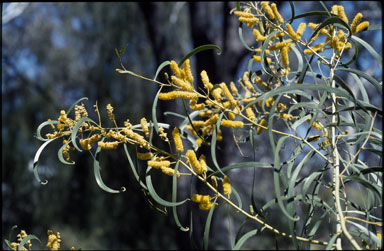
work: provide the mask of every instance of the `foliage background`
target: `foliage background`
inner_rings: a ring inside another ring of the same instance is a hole
[[[244,69],[248,53],[242,46],[237,34],[238,20],[228,12],[236,6],[234,2],[187,3],[183,2],[132,3],[29,3],[25,4],[3,3],[2,8],[2,203],[2,240],[8,238],[8,230],[15,224],[45,241],[47,228],[61,232],[64,248],[69,248],[73,245],[86,249],[181,249],[190,247],[188,234],[178,230],[172,219],[150,209],[129,170],[127,161],[122,151],[115,151],[102,155],[103,175],[106,183],[112,187],[127,186],[127,192],[122,194],[107,194],[97,186],[92,173],[92,158],[86,153],[71,154],[76,166],[65,166],[57,160],[58,145],[52,145],[45,150],[41,158],[40,173],[49,179],[48,185],[42,186],[34,179],[32,171],[33,156],[41,143],[33,138],[37,125],[49,118],[56,119],[61,109],[66,109],[76,100],[84,96],[90,98],[86,105],[90,111],[97,99],[101,111],[109,102],[115,107],[117,122],[121,124],[127,117],[136,124],[142,116],[150,118],[152,101],[157,89],[155,84],[116,73],[119,62],[114,49],[127,47],[124,63],[127,69],[149,77],[153,76],[158,65],[165,60],[178,60],[192,49],[200,45],[211,43],[220,46],[224,52],[219,56],[213,51],[202,52],[192,58],[192,67],[195,71],[195,76],[205,68],[213,82],[237,80]],[[236,231],[236,217],[223,209],[221,213],[215,215],[210,244],[213,249],[230,248],[229,231]],[[382,24],[382,10],[380,1],[362,1],[350,2],[326,1],[325,5],[342,4],[350,20],[359,11],[373,24]],[[259,174],[257,203],[263,204],[271,198],[272,174]],[[371,63],[369,55],[361,51],[355,66],[378,79],[382,79],[382,69]],[[247,160],[235,148],[221,145],[218,152],[221,164],[229,164]],[[359,37],[371,44],[382,55],[382,30],[362,32]],[[274,248],[274,235],[264,234],[251,239],[248,244],[250,248]],[[248,193],[252,181],[245,170],[232,179],[244,196]],[[319,2],[294,2],[297,13],[321,9]],[[200,244],[206,213],[200,211],[201,217],[196,220],[195,241]],[[169,177],[160,177],[157,183],[165,195],[169,187]],[[290,17],[289,2],[278,2],[279,10],[283,16]],[[182,111],[178,106],[165,107],[160,105],[160,122],[170,120],[161,114],[165,110]],[[269,149],[261,144],[258,150],[259,156],[267,156]],[[373,104],[382,107],[382,96],[376,94]],[[187,222],[186,208],[181,208],[182,222]],[[7,7],[19,8],[20,12],[7,13]],[[279,217],[274,217],[276,224],[285,224]],[[254,39],[250,34],[248,42],[254,45]],[[267,157],[261,157],[260,161],[271,162]],[[273,215],[280,215],[278,208]],[[180,191],[187,189],[181,184]],[[102,115],[106,117],[105,109]]]

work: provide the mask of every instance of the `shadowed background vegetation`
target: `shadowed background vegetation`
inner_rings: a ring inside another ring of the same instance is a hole
[[[105,108],[109,102],[114,107],[117,123],[121,125],[127,119],[136,124],[142,116],[150,120],[152,103],[157,90],[156,84],[114,72],[120,65],[114,49],[125,49],[124,65],[129,70],[150,78],[154,76],[157,66],[166,60],[179,60],[193,48],[206,44],[216,44],[222,48],[221,56],[212,50],[202,52],[191,58],[195,79],[204,68],[213,83],[236,81],[240,73],[246,68],[245,61],[249,54],[242,45],[237,34],[238,20],[229,11],[236,6],[234,2],[197,3],[193,2],[147,3],[31,3],[15,5],[3,3],[2,51],[2,240],[8,238],[8,231],[15,224],[45,241],[47,228],[60,232],[63,240],[62,245],[64,249],[73,246],[85,249],[185,249],[191,246],[189,234],[180,231],[174,223],[172,217],[164,216],[149,207],[140,188],[133,177],[122,149],[101,154],[102,173],[105,183],[114,188],[125,186],[127,191],[121,194],[108,194],[98,187],[93,176],[92,159],[88,153],[75,153],[70,156],[77,163],[73,166],[65,166],[57,160],[58,143],[45,149],[41,157],[40,169],[41,175],[50,181],[46,186],[41,186],[33,177],[32,168],[34,155],[41,143],[33,137],[37,126],[48,118],[58,119],[60,110],[65,110],[75,101],[84,96],[90,98],[85,103],[92,118],[96,119],[92,106],[97,100],[104,121],[108,121]],[[235,214],[221,210],[220,214],[215,215],[210,246],[215,249],[230,248],[229,231],[235,231],[237,226]],[[358,9],[373,25],[381,23],[381,3],[376,1],[341,2],[332,1],[325,5],[343,4],[347,13],[354,15]],[[237,149],[220,144],[218,149],[219,163],[225,165],[247,160],[250,151],[243,149],[245,157],[241,155]],[[271,177],[265,176],[258,181],[257,203],[263,204],[273,197],[267,197],[272,186]],[[381,80],[382,70],[365,59],[363,50],[355,66]],[[381,30],[365,32],[359,37],[369,42],[381,56],[382,36]],[[241,193],[247,195],[252,181],[245,171],[232,179]],[[274,238],[272,234],[263,234],[247,244],[257,245],[257,249],[274,248]],[[200,211],[195,223],[194,240],[200,247],[206,212]],[[177,102],[170,108],[159,102],[159,121],[173,121],[162,113],[168,110],[184,112]],[[169,177],[160,176],[156,182],[159,193],[166,194],[169,189]],[[294,2],[298,12],[318,8],[315,2]],[[288,2],[279,2],[282,16],[290,17]],[[188,222],[187,208],[179,208],[182,223]],[[188,196],[186,184],[180,184],[180,196]],[[381,107],[382,97],[378,95],[371,103]],[[261,145],[258,150],[261,157],[270,151]],[[247,42],[255,44],[254,38],[250,35]],[[13,14],[7,11],[8,7],[13,8]],[[273,222],[278,223],[280,217],[275,217]],[[234,145],[229,136],[228,145]],[[265,163],[271,160],[261,159]]]

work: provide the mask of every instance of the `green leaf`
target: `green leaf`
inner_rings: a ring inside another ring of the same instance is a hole
[[[218,197],[216,197],[211,208],[210,208],[206,221],[204,230],[203,243],[203,248],[204,250],[208,250],[209,235],[211,224],[212,218],[216,203]]]
[[[216,127],[212,135],[211,144],[211,153],[212,161],[214,164],[217,170],[223,175],[225,175],[220,168],[217,162],[216,155],[216,150],[217,132],[219,131],[222,118],[224,114],[223,111],[219,116],[219,118],[216,124]]]
[[[289,1],[289,2],[291,9],[291,19],[289,21],[290,25],[293,21],[295,16],[295,10],[293,1]]]
[[[180,162],[178,160],[177,162],[174,169],[175,171],[172,182],[172,202],[175,203],[177,199],[177,175],[178,167]],[[178,226],[180,230],[185,232],[189,231],[189,228],[187,227],[183,227],[180,222],[177,213],[177,208],[175,205],[172,209],[173,215],[173,217],[177,226]]]
[[[278,76],[274,73],[272,71],[268,65],[269,64],[265,65],[265,61],[267,60],[264,60],[265,56],[265,52],[268,47],[269,43],[269,41],[277,34],[281,32],[279,31],[273,31],[273,32],[269,34],[265,41],[263,42],[261,54],[261,67],[263,72],[275,78],[276,79],[280,79],[279,76]]]
[[[242,208],[242,201],[240,196],[236,189],[232,186],[231,187],[232,193],[236,198],[236,199],[238,202],[238,207],[241,208]]]
[[[124,143],[124,150],[128,160],[129,166],[130,166],[133,173],[137,182],[139,182],[140,186],[144,189],[147,190],[147,188],[145,184],[140,180],[140,177],[133,162],[131,158],[127,147],[127,143]]]
[[[325,11],[308,11],[310,12],[306,12],[306,13],[295,16],[295,17],[288,20],[286,21],[292,21],[296,19],[307,17],[318,16],[329,16],[329,12]]]
[[[198,47],[194,49],[182,58],[178,65],[180,67],[182,66],[185,60],[186,60],[195,54],[205,50],[216,49],[220,51],[216,54],[220,55],[221,53],[221,48],[219,46],[212,44],[207,44]]]
[[[36,179],[40,184],[45,185],[48,183],[48,180],[46,180],[42,182],[39,176],[37,168],[38,166],[38,162],[40,155],[45,147],[54,140],[58,138],[54,138],[47,141],[42,145],[39,148],[36,153],[34,158],[33,169],[34,175]]]
[[[379,198],[382,198],[382,188],[376,184],[369,181],[364,178],[364,176],[359,176],[361,177],[349,175],[350,176],[343,176],[344,185],[352,181],[354,181],[359,183],[368,189],[376,193]]]
[[[318,172],[314,172],[307,177],[305,179],[302,190],[302,195],[304,196],[306,195],[309,188],[313,181],[319,177],[320,176],[322,176],[323,172],[321,171],[316,171]]]
[[[154,128],[157,134],[158,134],[159,130],[159,126],[158,124],[156,111],[158,99],[158,95],[159,95],[161,91],[163,86],[160,86],[160,87],[154,99],[152,107],[152,120]]]
[[[246,49],[252,52],[254,52],[254,49],[248,46],[244,39],[243,35],[242,26],[244,24],[240,23],[238,30],[239,37],[241,42]]]
[[[170,61],[165,61],[157,68],[156,73],[154,79],[155,81],[156,79],[157,78],[159,73],[160,73],[163,68],[169,65],[170,65]]]
[[[146,172],[146,185],[151,196],[155,201],[163,206],[167,207],[171,207],[178,206],[184,203],[190,199],[186,199],[182,201],[178,202],[170,202],[163,199],[157,194],[153,186],[150,174],[149,175],[149,171],[152,169],[149,166]]]
[[[27,235],[26,237],[22,239],[19,246],[18,245],[18,250],[21,251],[22,251],[25,244],[30,240],[34,239],[39,241],[42,248],[43,246],[43,245],[39,238],[37,236],[33,235]]]
[[[245,168],[273,168],[273,165],[271,164],[266,163],[262,162],[240,162],[242,163],[232,164],[221,168],[221,171],[225,173],[226,172],[232,169]],[[215,171],[212,175],[218,175],[219,171]]]
[[[331,238],[328,243],[328,244],[325,249],[328,250],[333,250],[334,248],[334,244],[336,240],[339,236],[338,232],[337,234],[336,232]]]
[[[310,41],[317,33],[318,32],[323,28],[328,25],[333,24],[340,24],[345,27],[349,31],[348,35],[348,39],[350,38],[352,33],[350,28],[349,25],[344,22],[340,17],[336,16],[333,16],[326,19],[326,20],[319,25],[317,27],[311,36],[308,40]],[[323,12],[327,15],[329,14],[327,12]]]
[[[66,161],[63,155],[63,149],[68,146],[68,144],[72,141],[69,141],[61,147],[58,152],[58,158],[60,161],[61,162],[64,164],[71,165],[75,164],[75,162],[73,161],[70,162]]]
[[[41,136],[41,132],[42,128],[46,126],[46,125],[55,124],[60,124],[60,122],[55,120],[48,120],[50,121],[46,121],[40,124],[37,129],[36,133],[36,135],[37,133],[36,138],[42,141],[48,141],[49,139],[50,138],[45,138]]]
[[[66,114],[69,114],[75,106],[76,105],[82,101],[84,100],[88,100],[88,98],[86,97],[82,97],[84,98],[81,98],[74,102],[67,111]]]
[[[97,123],[95,122],[91,119],[87,117],[82,117],[75,125],[72,130],[71,139],[73,145],[79,152],[83,152],[82,151],[78,146],[76,142],[76,140],[77,134],[80,128],[84,122],[89,122],[95,124],[97,127]]]
[[[382,94],[382,84],[381,84],[371,76],[367,74],[366,73],[356,69],[346,68],[336,68],[335,71],[343,71],[355,73],[357,75],[364,78],[368,81],[373,85],[374,85],[379,93]]]
[[[109,187],[105,185],[101,177],[101,172],[100,174],[101,169],[98,158],[99,158],[99,153],[101,149],[102,148],[98,146],[97,148],[94,157],[92,153],[91,154],[94,160],[94,166],[93,164],[94,170],[94,175],[97,183],[100,188],[105,191],[109,193],[118,193],[123,192],[127,189],[125,187],[121,187],[121,191],[109,188]],[[102,137],[101,142],[103,142],[105,138],[103,138]]]
[[[258,233],[259,229],[255,229],[250,231],[245,234],[238,240],[233,248],[233,250],[240,250],[244,243],[250,238]]]
[[[359,224],[355,223],[351,221],[347,221],[347,223],[351,224],[358,228],[360,231],[361,232],[368,236],[368,238],[363,238],[364,235],[358,237],[361,237],[367,241],[369,243],[371,239],[372,240],[379,246],[378,250],[380,250],[382,247],[382,242],[375,234],[370,231],[365,227],[364,227]]]

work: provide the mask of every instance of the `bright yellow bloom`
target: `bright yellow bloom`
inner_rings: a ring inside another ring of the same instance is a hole
[[[167,167],[160,167],[162,172],[167,175],[169,176],[173,176],[175,172],[175,170],[171,168]],[[181,175],[179,171],[177,171],[177,177],[178,179]]]
[[[226,96],[226,99],[230,102],[231,106],[232,107],[236,106],[236,102],[233,97],[229,90],[224,82],[220,84],[221,90],[222,88],[222,92],[224,96],[225,98]]]
[[[124,128],[123,127],[122,132],[130,138],[134,140],[138,143],[140,147],[143,147],[147,149],[148,151],[150,148],[150,144],[144,138],[144,137],[132,131],[132,129]]]
[[[200,75],[201,75],[202,83],[203,81],[204,86],[207,90],[211,90],[213,88],[213,84],[211,83],[210,82],[206,71],[204,70],[203,70]]]
[[[293,119],[293,115],[291,114],[283,113],[279,116],[282,116],[280,117],[287,121],[291,121]]]
[[[273,106],[274,104],[274,99],[275,98],[272,97],[268,98],[265,102],[266,106],[269,107]]]
[[[344,9],[344,7],[340,5],[337,8],[337,14],[347,25],[348,23],[348,17],[347,19]]]
[[[219,116],[220,115],[216,114],[204,122],[204,125],[207,126],[214,124],[218,121]]]
[[[191,83],[192,84],[194,80],[191,70],[190,64],[190,60],[188,59],[184,61],[183,68],[185,72],[187,81]]]
[[[246,107],[246,112],[247,116],[251,121],[255,121],[256,120],[256,116],[253,111],[252,108],[253,107],[248,107],[247,109]]]
[[[180,133],[179,129],[175,127],[172,132],[172,133],[174,140],[176,148],[176,151],[181,152],[185,151],[184,150],[184,149],[181,137],[180,138]]]
[[[198,203],[200,203],[199,206],[200,209],[204,210],[208,210],[212,207],[213,203],[211,201],[212,197],[211,199],[210,195],[206,195],[194,194],[192,196],[192,201]]]
[[[204,170],[200,162],[197,160],[196,155],[194,151],[190,149],[191,150],[188,150],[186,154],[187,160],[192,166],[196,172],[198,174],[202,174],[207,171],[205,170]]]
[[[234,121],[230,120],[222,119],[221,124],[221,126],[223,126],[231,128],[243,128],[244,124],[242,121]]]
[[[256,41],[260,42],[264,42],[266,40],[267,36],[265,36],[261,35],[260,31],[257,29],[253,29],[253,34],[256,39]]]
[[[267,125],[267,121],[263,118],[260,122],[259,124],[262,126],[266,126]],[[257,129],[257,135],[261,134],[261,133],[263,129],[263,128],[259,126]]]
[[[141,127],[146,137],[149,138],[150,134],[149,129],[147,125],[147,121],[145,117],[143,117],[140,122],[141,123]]]
[[[101,139],[101,135],[97,134],[96,134],[94,135],[93,135],[89,138],[85,139],[81,139],[80,142],[81,147],[86,150],[91,150],[93,143]]]
[[[284,22],[283,18],[282,17],[277,9],[277,7],[275,3],[272,3],[271,6],[273,13],[275,17],[279,24],[283,24]]]
[[[261,6],[268,15],[270,19],[275,19],[275,16],[273,11],[269,5],[269,1],[261,1]]]
[[[55,235],[52,230],[48,230],[48,242],[46,246],[47,246],[49,250],[54,251],[55,251],[59,250],[60,246],[61,239],[60,238],[60,233],[58,232],[57,231]]]
[[[150,152],[144,153],[137,152],[137,158],[140,160],[148,160],[152,159],[153,155],[154,154]]]
[[[199,158],[200,166],[201,164],[202,172],[204,173],[208,171],[207,163],[206,162],[206,158],[204,154],[202,154]]]
[[[317,51],[321,52],[324,51],[324,43],[320,43],[320,44],[310,47],[313,50],[307,49],[304,50],[304,54],[313,54],[313,51],[317,52]]]
[[[363,17],[362,13],[358,12],[360,13],[357,13],[352,22],[351,27],[350,25],[351,29],[351,30],[353,34],[356,33],[356,28],[357,26],[360,22]]]
[[[195,89],[194,88],[191,84],[180,79],[175,76],[171,76],[171,78],[174,83],[182,88],[187,91],[191,92]]]
[[[116,141],[112,142],[103,142],[99,141],[98,144],[98,146],[102,148],[103,149],[116,149],[118,145],[121,142]]]
[[[246,86],[247,87],[249,91],[254,91],[254,87],[253,86],[249,80],[249,73],[247,70],[245,73],[244,71],[243,77],[243,81]]]
[[[286,105],[282,103],[278,103],[277,106],[277,107],[280,111],[281,112],[287,109]]]
[[[288,49],[289,47],[288,46],[284,46],[281,50],[280,48],[280,54],[282,62],[282,63],[285,67],[289,66],[289,62]]]
[[[181,79],[185,78],[184,77],[184,73],[179,67],[177,63],[176,63],[173,59],[170,63],[171,70],[173,71],[175,75]]]
[[[149,160],[151,161],[147,161],[147,165],[152,167],[154,168],[158,168],[169,167],[171,163],[170,162],[170,161],[165,160],[159,161],[161,160]]]
[[[233,95],[238,95],[238,90],[235,85],[233,81],[231,81],[230,84],[230,88]]]
[[[259,19],[255,17],[247,18],[249,17],[239,17],[239,21],[243,23],[246,23],[248,26],[248,28],[252,28],[253,26],[259,22]]]
[[[365,21],[363,22],[358,25],[357,25],[355,33],[356,33],[366,30],[369,26],[369,22],[367,21]]]
[[[113,106],[112,108],[111,104],[108,104],[106,108],[107,109],[107,113],[110,120],[113,121],[115,120],[115,117],[113,113]]]
[[[229,197],[232,191],[231,188],[230,182],[228,177],[226,176],[225,175],[223,182],[223,188],[224,194],[228,195],[228,197]]]
[[[294,40],[298,40],[296,32],[295,32],[292,27],[288,22],[286,25],[286,29],[288,33]]]
[[[305,28],[306,28],[306,24],[304,23],[300,23],[300,24],[296,32],[296,40],[299,40],[304,32]]]
[[[251,18],[255,16],[251,13],[244,12],[242,11],[234,11],[234,14],[238,16],[239,17]]]
[[[198,97],[199,96],[195,93],[188,92],[184,91],[172,91],[170,92],[164,93],[160,93],[158,96],[159,99],[164,100],[169,100],[178,98],[191,99],[197,99]]]
[[[314,123],[313,121],[312,127],[313,127],[318,130],[321,130],[323,127],[321,124],[315,121]],[[311,123],[311,119],[307,119],[307,123],[310,124]]]

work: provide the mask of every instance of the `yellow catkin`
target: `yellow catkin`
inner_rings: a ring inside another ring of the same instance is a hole
[[[220,115],[216,114],[215,115],[211,117],[207,120],[204,122],[204,126],[206,126],[214,124],[218,121],[219,116]]]
[[[97,134],[96,134],[94,135],[93,135],[89,138],[85,139],[81,139],[80,142],[81,147],[86,150],[91,150],[93,143],[96,142],[96,141],[101,139],[101,135]]]
[[[263,118],[260,122],[259,124],[262,126],[266,126],[267,125],[267,121]],[[261,133],[263,129],[263,128],[259,126],[257,129],[257,135],[261,134]]]
[[[295,31],[294,31],[292,27],[288,22],[286,25],[286,31],[288,32],[289,36],[290,36],[295,40],[297,40],[297,35]]]
[[[253,86],[249,80],[249,73],[247,70],[245,73],[244,71],[243,80],[244,84],[245,84],[249,91],[254,91],[254,87]]]
[[[230,84],[230,88],[233,95],[238,95],[238,90],[233,81],[231,81]]]
[[[113,121],[115,120],[115,117],[113,113],[113,106],[112,108],[111,104],[108,104],[106,108],[107,109],[107,113],[110,120]]]
[[[253,34],[256,39],[256,41],[260,42],[264,42],[266,40],[267,36],[265,36],[261,35],[260,31],[257,29],[253,29]]]
[[[98,146],[102,148],[103,149],[116,149],[119,143],[120,143],[119,141],[109,142],[103,142],[99,141],[98,144]]]
[[[255,16],[251,13],[240,11],[234,11],[234,14],[239,17],[251,18]]]
[[[194,88],[191,84],[180,79],[175,76],[171,76],[171,78],[174,83],[182,88],[187,91],[191,92],[195,89]]]
[[[218,188],[218,184],[216,176],[211,176],[211,182],[213,186],[217,189]]]
[[[147,161],[147,165],[152,167],[155,168],[169,167],[171,163],[170,162],[170,161],[165,160],[159,161],[153,160],[149,160],[151,161]]]
[[[201,78],[205,88],[210,91],[213,87],[213,84],[211,83],[210,82],[206,71],[204,70],[203,70],[200,75],[201,75]]]
[[[191,83],[192,84],[194,80],[191,69],[190,64],[190,60],[188,59],[184,61],[183,68],[186,74],[186,77],[187,81]]]
[[[144,137],[132,131],[132,129],[124,128],[123,127],[122,132],[130,138],[134,140],[138,143],[140,147],[143,147],[147,149],[148,150],[150,149],[150,145],[144,138]]]
[[[198,175],[199,174],[203,174],[204,172],[204,171],[200,163],[197,159],[194,151],[190,149],[190,150],[187,151],[186,156],[188,161],[192,166]]]
[[[284,46],[284,47],[280,49],[280,55],[281,57],[282,63],[285,67],[289,66],[289,62],[288,49],[289,47],[288,46]]]
[[[348,23],[348,19],[345,13],[344,8],[343,6],[339,5],[337,8],[337,14],[347,25]]]
[[[259,19],[255,17],[249,17],[251,18],[245,17],[239,17],[239,21],[243,23],[246,23],[247,24],[249,28],[251,28],[260,21],[259,20]]]
[[[275,3],[272,3],[271,6],[271,8],[275,17],[279,24],[283,24],[284,22],[283,18],[282,17],[277,9],[277,7]]]
[[[202,154],[199,158],[199,161],[202,169],[202,173],[203,171],[204,173],[208,171],[208,167],[206,162],[206,158],[205,155]]]
[[[303,34],[305,30],[306,26],[306,23],[300,23],[300,24],[296,32],[296,40],[299,40]]]
[[[212,95],[216,101],[220,103],[222,100],[222,95],[221,97],[222,91],[222,89],[220,88],[216,88],[212,91]]]
[[[245,103],[245,104],[249,104],[250,103],[256,99],[256,97],[254,97],[250,98],[242,99],[241,101]]]
[[[171,69],[176,76],[182,79],[184,77],[183,74],[182,70],[179,67],[177,63],[173,60],[170,63],[170,65]]]
[[[351,25],[350,27],[353,34],[356,33],[356,28],[357,26],[360,22],[363,17],[362,13],[358,12],[360,13],[357,13],[353,20]]]
[[[191,101],[190,99],[190,108],[195,111],[202,110],[205,108],[205,104],[203,103],[197,104],[197,100],[196,99],[192,99]]]
[[[312,125],[312,127],[316,129],[317,130],[321,130],[323,127],[321,124],[315,121],[314,121]],[[311,123],[311,119],[307,119],[307,123],[310,124]]]
[[[221,126],[223,126],[231,128],[243,128],[244,124],[242,121],[237,121],[227,120],[223,119],[221,122]]]
[[[331,8],[331,13],[337,15],[338,15],[338,5],[333,5]]]
[[[278,103],[277,106],[277,107],[279,110],[281,112],[287,109],[286,105],[282,103]]]
[[[307,49],[304,50],[304,54],[313,54],[313,51],[317,52],[317,51],[321,52],[324,51],[324,43],[320,43],[320,44],[310,47],[313,50]]]
[[[158,96],[159,99],[162,100],[170,100],[178,98],[191,99],[197,99],[198,97],[199,96],[195,93],[188,92],[184,91],[172,91],[170,92],[164,93],[160,93]]]
[[[173,168],[165,167],[160,167],[162,172],[167,175],[170,176],[174,176],[175,170]],[[178,170],[176,175],[178,179],[181,175],[179,171]]]
[[[146,137],[149,138],[150,134],[149,129],[147,125],[147,121],[145,117],[143,117],[140,122],[141,123],[141,127]]]
[[[247,116],[251,121],[255,121],[256,119],[256,117],[252,109],[252,107],[248,107],[247,109],[246,107],[246,112]]]
[[[137,158],[140,160],[148,160],[152,159],[153,155],[153,153],[149,152],[145,153],[141,153],[137,152]]]
[[[269,5],[269,1],[261,1],[261,6],[268,15],[270,19],[275,19],[275,16],[273,11]]]
[[[316,30],[316,28],[317,28],[319,24],[309,23],[308,22],[308,27],[309,27],[314,30]],[[328,34],[328,30],[326,28],[322,28],[321,30],[320,28],[320,33],[324,35],[327,35]],[[317,36],[319,34],[318,32]]]
[[[275,98],[272,97],[268,98],[265,102],[266,106],[269,107],[273,106],[274,104],[274,99]]]
[[[356,33],[366,30],[369,26],[369,22],[367,21],[365,21],[363,22],[358,25],[357,25],[355,33]]]
[[[288,40],[287,40],[280,42],[275,43],[277,44],[271,45],[267,48],[270,50],[279,50],[285,46],[287,46],[292,40],[290,39]]]
[[[176,151],[181,152],[185,151],[184,150],[184,149],[181,137],[180,136],[180,132],[178,128],[174,128],[172,132],[172,134],[176,148]]]
[[[282,118],[287,121],[291,121],[293,119],[293,115],[291,114],[283,113],[279,116]]]
[[[226,176],[225,176],[222,184],[223,186],[224,195],[225,194],[229,196],[227,197],[229,197],[232,191],[229,178]]]
[[[254,55],[253,57],[253,61],[254,60],[257,62],[261,62],[261,56]],[[266,59],[269,65],[270,63],[271,65],[272,59],[271,58],[266,58]]]
[[[192,201],[198,203],[200,203],[202,199],[203,195],[197,194],[193,194],[192,197]]]
[[[220,86],[222,90],[222,92],[224,96],[225,98],[226,96],[226,99],[230,102],[231,106],[232,107],[236,106],[236,102],[233,97],[226,84],[225,83],[221,83]]]
[[[60,239],[61,237],[59,232],[55,232],[57,233],[55,235],[52,230],[48,230],[48,241],[46,246],[49,250],[54,251],[56,251],[60,249],[60,245],[61,239]]]
[[[197,137],[196,142],[198,146],[199,148],[203,142],[203,139],[202,138],[198,138]]]

